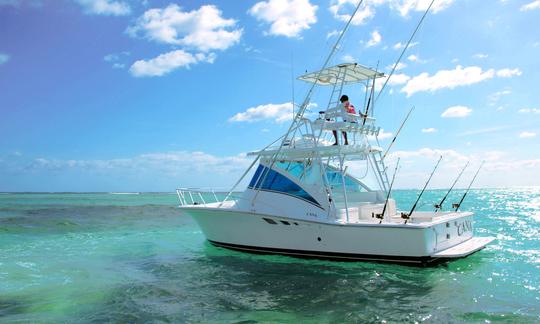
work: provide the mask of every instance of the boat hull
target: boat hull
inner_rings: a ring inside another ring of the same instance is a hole
[[[468,255],[457,256],[436,254],[472,239],[472,225],[465,228],[462,224],[472,224],[472,214],[467,213],[460,217],[455,217],[452,222],[427,225],[417,224],[340,224],[301,220],[291,218],[257,214],[235,210],[197,207],[195,208],[182,208],[182,212],[192,217],[198,224],[209,242],[216,246],[253,253],[278,254],[307,258],[313,258],[349,261],[373,261],[412,264],[430,264]]]

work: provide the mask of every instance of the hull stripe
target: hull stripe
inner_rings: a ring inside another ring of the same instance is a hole
[[[294,250],[277,248],[259,247],[233,244],[207,240],[213,245],[239,251],[261,254],[279,254],[302,258],[311,258],[332,260],[345,261],[369,261],[418,265],[422,265],[435,264],[446,260],[443,258],[435,258],[428,256],[417,257],[409,256],[374,255],[331,252],[299,250]]]

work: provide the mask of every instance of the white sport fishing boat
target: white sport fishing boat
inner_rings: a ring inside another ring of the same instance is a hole
[[[390,197],[393,180],[389,182],[383,151],[377,139],[380,130],[372,113],[375,79],[386,77],[381,73],[356,63],[327,66],[349,24],[348,23],[321,70],[303,75],[298,78],[312,85],[286,134],[262,150],[250,153],[254,161],[223,200],[199,190],[177,189],[181,212],[192,217],[198,224],[209,242],[216,246],[253,253],[281,254],[290,256],[344,260],[362,260],[426,265],[467,256],[485,247],[494,238],[474,236],[473,213],[458,211],[461,202],[453,205],[453,211],[441,211],[442,205],[430,212],[415,210],[418,199],[411,210],[403,213],[397,210],[395,200]],[[366,92],[366,117],[348,113],[339,99],[348,86],[360,85]],[[331,91],[329,103],[326,110],[313,120],[303,117],[315,87],[329,87]],[[238,196],[233,198],[233,193],[248,174],[253,174],[247,188]],[[340,137],[342,132],[348,133],[348,146],[341,142],[334,146],[334,131]],[[371,185],[368,179],[375,179]]]

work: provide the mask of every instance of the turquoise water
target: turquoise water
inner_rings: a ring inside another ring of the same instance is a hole
[[[213,247],[206,242],[200,230],[190,218],[179,216],[175,194],[118,195],[114,194],[0,194],[0,322],[294,322],[478,322],[539,323],[540,317],[540,188],[472,190],[462,207],[476,213],[476,234],[496,236],[497,241],[484,250],[467,258],[432,268],[420,268],[374,263],[347,263],[296,259],[288,257],[251,255]],[[417,191],[396,191],[395,196],[399,206],[405,209],[412,204]],[[422,209],[426,210],[445,193],[434,190],[425,193]],[[458,199],[458,191],[449,201]]]

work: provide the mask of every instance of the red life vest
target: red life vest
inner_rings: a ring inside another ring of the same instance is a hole
[[[347,101],[347,102],[344,103],[344,106],[347,112],[352,114],[356,114],[355,108],[351,103]]]

